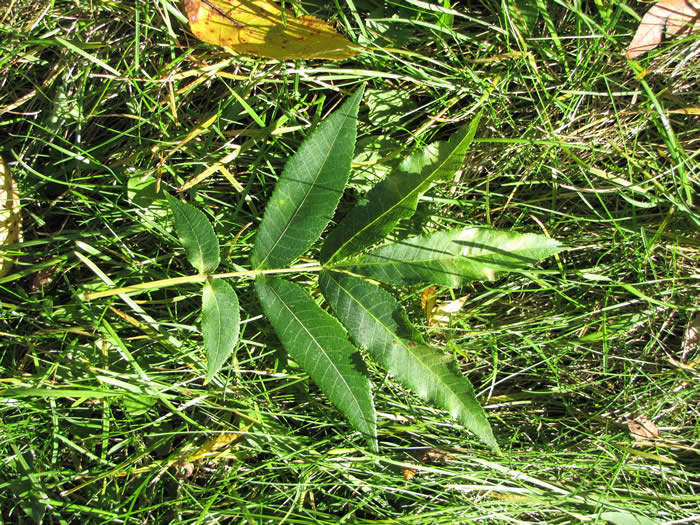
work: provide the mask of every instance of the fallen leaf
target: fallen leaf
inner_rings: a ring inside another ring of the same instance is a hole
[[[430,286],[423,291],[421,295],[421,307],[425,314],[427,322],[430,323],[433,310],[435,307],[437,298],[435,294],[436,288],[435,286]]]
[[[417,470],[405,467],[401,467],[402,476],[403,476],[405,482],[409,481],[417,474]]]
[[[631,419],[627,419],[627,424],[630,432],[636,441],[647,441],[657,439],[661,436],[658,427],[654,422],[649,420],[646,416],[642,415]]]
[[[0,247],[22,241],[20,206],[17,186],[11,175],[9,168],[0,156]],[[14,262],[12,258],[8,257],[3,253],[0,253],[0,277],[6,275],[9,271]]]
[[[278,59],[291,59],[306,58],[334,60],[349,58],[357,54],[352,43],[333,29],[330,25],[315,17],[307,15],[296,18],[270,0],[183,0],[192,33],[203,42],[230,48],[237,52]]]
[[[700,18],[700,0],[663,0],[650,8],[648,12],[644,15],[634,36],[626,51],[626,59],[633,59],[658,46],[661,42],[664,36],[686,36],[700,28],[699,22]]]
[[[468,297],[464,296],[455,300],[438,304],[434,292],[434,286],[425,290],[421,298],[421,304],[426,316],[427,322],[429,326],[445,326],[450,324],[453,315],[461,310]],[[432,294],[427,296],[426,293]]]

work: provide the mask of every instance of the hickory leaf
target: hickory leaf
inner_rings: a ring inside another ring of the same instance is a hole
[[[311,248],[329,222],[349,178],[357,130],[358,110],[363,91],[362,87],[314,130],[288,161],[269,200],[252,248],[250,271],[237,269],[226,277],[254,278],[256,295],[281,344],[358,431],[364,435],[373,451],[378,449],[376,416],[369,377],[360,353],[350,340],[365,348],[371,358],[424,399],[447,411],[494,451],[500,450],[485,414],[468,379],[461,372],[452,358],[426,343],[391,294],[368,279],[404,286],[426,282],[455,287],[473,279],[491,280],[500,272],[521,270],[562,249],[558,242],[539,235],[521,234],[474,227],[442,232],[386,244],[363,255],[355,254],[383,240],[399,221],[414,214],[419,197],[437,180],[453,176],[460,169],[479,123],[479,117],[445,142],[434,143],[406,158],[355,207],[328,236],[321,248],[321,263],[298,271],[319,271],[319,288],[336,317],[325,311],[303,287],[273,275],[296,271],[288,265]],[[179,236],[189,259],[201,274],[191,277],[192,283],[204,281],[202,327],[208,363],[206,381],[210,381],[233,351],[239,336],[240,313],[235,292],[217,276],[201,276],[214,270],[219,262],[219,249],[212,227],[203,213],[169,196]],[[171,281],[186,282],[181,277]]]
[[[309,295],[297,285],[278,278],[261,276],[255,280],[255,290],[266,315],[288,353],[300,364],[327,396],[344,414],[353,426],[365,436],[373,450],[377,451],[376,434],[376,418],[368,375],[360,354],[348,340],[347,335],[337,320],[321,309]]]
[[[557,241],[541,235],[523,234],[480,227],[474,227],[447,231],[390,243],[357,258],[344,261],[334,266],[386,283],[402,286],[424,283],[428,283],[450,287],[458,287],[471,280],[494,280],[500,273],[526,268],[543,258],[557,253],[563,249]]]
[[[213,228],[206,215],[195,207],[166,194],[169,206],[174,216],[176,232],[184,248],[187,259],[200,273],[209,273],[215,271],[219,264],[219,244]]]
[[[202,298],[202,329],[207,359],[207,371],[205,383],[209,382],[220,369],[232,353],[238,341],[240,322],[239,302],[235,293],[231,286],[222,279],[209,280],[204,284]]]
[[[299,149],[287,162],[268,204],[257,234],[251,260],[254,268],[278,268],[287,265],[304,252],[317,240],[331,218],[349,177],[351,161],[353,157],[356,132],[358,107],[365,86],[358,89],[344,104],[323,122],[304,142]]]
[[[365,280],[340,272],[321,271],[319,282],[322,293],[353,339],[368,350],[372,358],[385,368],[399,381],[416,392],[420,397],[448,411],[453,417],[470,430],[493,450],[498,452],[498,446],[483,409],[476,399],[472,385],[461,373],[453,361],[438,350],[425,344],[419,333],[409,322],[401,306],[388,292]]]
[[[344,219],[328,234],[321,250],[321,262],[328,263],[348,257],[381,240],[391,231],[400,219],[410,217],[415,212],[418,199],[430,186],[436,180],[450,176],[460,169],[464,161],[464,156],[472,141],[478,125],[480,117],[476,116],[469,126],[457,132],[446,142],[434,143],[406,158],[388,177],[377,184],[367,195],[367,200],[356,205]]]

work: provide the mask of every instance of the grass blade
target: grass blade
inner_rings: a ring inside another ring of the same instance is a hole
[[[453,135],[448,142],[439,142],[432,144],[408,157],[385,179],[376,185],[367,195],[367,201],[356,205],[339,225],[329,233],[321,251],[321,260],[326,263],[345,258],[383,239],[394,227],[399,220],[411,216],[415,211],[418,199],[429,187],[435,181],[453,174],[462,166],[465,154],[472,141],[479,122],[479,115],[467,126]]]
[[[286,350],[304,369],[357,430],[364,434],[373,450],[377,450],[376,437],[376,416],[368,377],[360,354],[348,340],[347,335],[338,321],[322,310],[304,290],[295,284],[277,278],[259,277],[254,285],[265,313]]]
[[[324,296],[356,342],[366,348],[375,360],[388,370],[395,378],[413,390],[422,398],[450,412],[452,416],[469,429],[493,450],[498,451],[498,446],[483,409],[476,399],[472,385],[459,371],[452,360],[436,349],[425,344],[417,331],[409,322],[399,303],[387,292],[372,283],[343,273],[323,271],[320,276],[320,286]]]
[[[317,240],[329,221],[338,203],[349,176],[357,130],[357,114],[364,87],[360,87],[343,105],[323,122],[304,142],[286,164],[267,207],[257,235],[251,259],[254,268],[274,268],[286,266],[305,251]]]
[[[205,383],[209,382],[231,355],[238,341],[240,328],[240,312],[238,299],[236,293],[230,285],[221,279],[208,280],[204,285],[202,299],[202,329],[205,349],[207,354],[207,371]]]
[[[175,222],[175,227],[179,238],[184,248],[188,261],[201,273],[209,273],[215,271],[219,264],[219,244],[213,228],[205,214],[193,206],[185,203],[171,196],[166,194],[169,206],[173,213]]]
[[[396,285],[409,285],[421,283],[429,283],[456,288],[468,280],[494,280],[500,273],[529,267],[541,259],[557,253],[563,249],[559,242],[541,235],[527,234],[483,228],[466,228],[447,231],[388,244],[354,260],[336,266],[383,282]]]

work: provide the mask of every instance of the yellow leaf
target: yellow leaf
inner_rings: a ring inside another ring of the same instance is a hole
[[[307,58],[334,60],[352,57],[358,53],[351,42],[339,34],[329,25],[317,18],[308,15],[296,18],[269,0],[184,0],[184,5],[193,34],[204,42],[230,48],[237,52],[278,59],[288,59]]]
[[[22,241],[20,206],[17,188],[16,184],[12,177],[9,169],[2,158],[0,156],[0,247]],[[12,259],[7,257],[4,253],[0,253],[0,278],[8,273],[13,263]]]

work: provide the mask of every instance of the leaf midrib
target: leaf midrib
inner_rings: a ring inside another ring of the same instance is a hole
[[[277,292],[274,287],[266,283],[269,288],[274,294],[285,308],[303,329],[325,357],[332,367],[336,372],[336,376],[341,378],[342,381],[346,388],[351,394],[352,399],[355,405],[356,411],[363,415],[363,419],[367,421],[364,417],[364,412],[362,409],[361,405],[350,384],[346,381],[344,376],[335,364],[322,345],[317,340],[312,333],[308,330],[306,326],[290,307]]]
[[[375,321],[379,325],[385,328],[388,333],[396,335],[396,340],[401,342],[402,346],[407,349],[410,354],[419,362],[424,369],[430,371],[427,365],[412,349],[417,349],[422,346],[429,348],[425,343],[419,342],[414,346],[402,343],[405,340],[397,335],[382,322],[370,311],[363,307],[363,310],[369,314]],[[357,299],[357,297],[352,294],[333,277],[330,272],[327,272],[337,285],[341,289],[350,297],[358,303],[358,304],[363,305],[363,303]],[[433,376],[438,378],[439,383],[446,386],[442,391],[448,390],[452,395],[456,395],[454,391],[449,387],[449,383],[442,382],[442,376],[438,374],[430,374]]]
[[[339,247],[328,261],[329,263],[336,259],[339,253],[348,245],[362,234],[362,232],[366,231],[384,217],[391,211],[397,208],[401,204],[414,195],[422,185],[428,183],[430,176],[446,163],[452,156],[451,154],[447,154],[439,166],[432,170],[431,175],[425,178],[408,193],[401,199],[371,222],[351,236],[348,240]]]
[[[296,208],[288,220],[284,228],[278,236],[264,258],[260,262],[257,266],[262,267],[279,243],[285,236],[291,224],[299,213],[304,204],[308,199],[309,196],[316,186],[317,181],[323,171],[322,169],[326,164],[335,144],[339,137],[340,133],[336,132],[334,137],[330,145],[327,149],[322,165],[317,171],[317,173],[305,194],[302,200]],[[339,131],[343,129],[344,122],[350,117],[346,115],[338,128]]]

